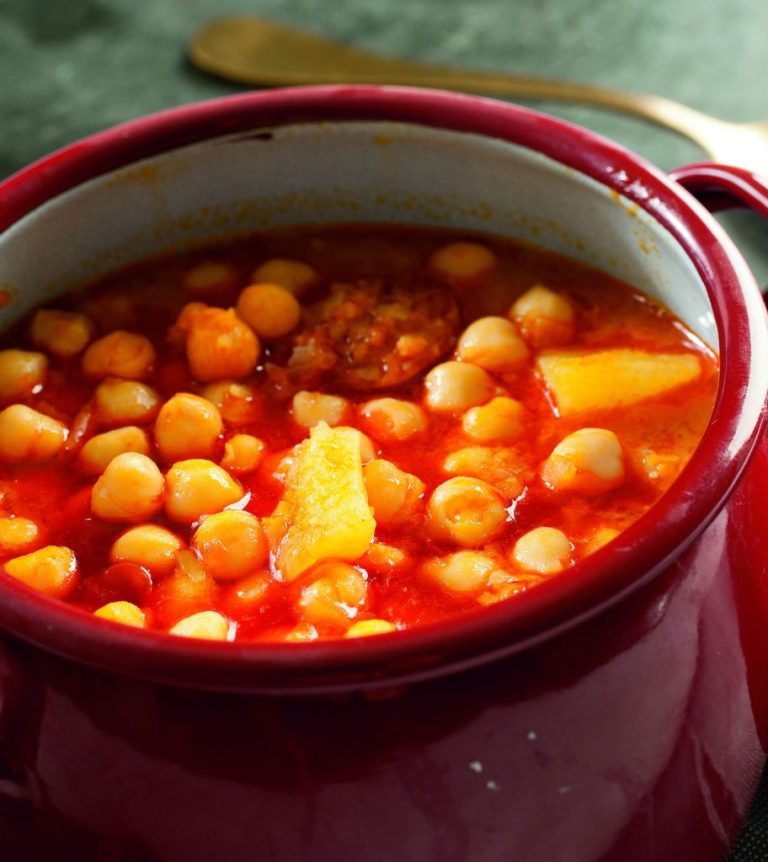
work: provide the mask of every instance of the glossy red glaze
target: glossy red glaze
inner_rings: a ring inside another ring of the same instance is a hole
[[[357,642],[287,645],[190,643],[156,633],[139,633],[85,616],[12,583],[0,582],[0,834],[11,857],[109,860],[300,859],[321,862],[356,857],[371,862],[418,858],[438,862],[552,862],[655,862],[720,860],[744,818],[763,764],[768,734],[768,643],[763,635],[768,617],[768,448],[763,427],[768,376],[768,330],[759,292],[740,258],[707,213],[665,176],[622,148],[566,123],[509,105],[473,97],[392,88],[320,88],[245,95],[170,111],[91,138],[36,164],[0,185],[0,231],[55,194],[137,158],[209,136],[299,120],[385,119],[481,133],[533,147],[620,192],[654,217],[682,245],[710,290],[721,341],[722,379],[713,423],[680,481],[646,517],[575,571],[526,594],[525,600],[484,609],[459,621]]]

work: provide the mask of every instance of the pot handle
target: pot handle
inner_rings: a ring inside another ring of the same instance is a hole
[[[670,172],[670,176],[696,197],[712,212],[735,207],[750,208],[768,219],[768,177],[734,166],[703,162],[684,166]]]

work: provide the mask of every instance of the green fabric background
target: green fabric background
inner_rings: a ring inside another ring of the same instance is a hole
[[[663,94],[704,111],[735,121],[768,118],[768,0],[396,0],[51,0],[0,0],[0,177],[77,138],[140,114],[236,91],[240,88],[197,72],[184,59],[183,46],[198,25],[217,15],[249,12],[299,26],[372,49],[420,59],[590,82]],[[540,107],[617,139],[667,169],[701,157],[695,146],[665,131],[631,119],[586,108],[548,104]],[[768,226],[742,211],[721,217],[763,284],[768,284]],[[746,828],[732,856],[732,862],[768,861],[768,782],[766,778]]]

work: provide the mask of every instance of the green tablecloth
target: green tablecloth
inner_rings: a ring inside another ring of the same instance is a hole
[[[239,88],[195,71],[184,61],[183,46],[197,26],[217,15],[249,12],[307,28],[373,49],[421,59],[552,77],[560,77],[662,94],[730,120],[768,119],[768,89],[765,74],[768,51],[768,0],[761,0],[463,0],[258,0],[0,0],[0,176],[6,175],[51,150],[84,135],[147,112],[235,91]],[[545,105],[545,109],[613,137],[667,169],[700,157],[696,147],[670,133],[621,116],[574,106]],[[736,213],[721,217],[763,284],[768,283],[768,227],[750,214]],[[732,858],[733,862],[768,860],[768,777]]]

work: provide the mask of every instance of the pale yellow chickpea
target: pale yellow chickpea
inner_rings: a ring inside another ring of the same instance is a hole
[[[385,441],[400,441],[409,439],[424,432],[428,426],[427,418],[422,408],[417,404],[405,400],[389,397],[370,400],[361,406],[360,413],[365,422],[365,426],[377,439]]]
[[[504,317],[496,316],[488,316],[476,320],[465,329],[458,340],[456,355],[460,360],[480,367],[488,371],[499,373],[517,371],[525,366],[530,356],[528,347],[520,335],[514,323]]]
[[[500,396],[490,400],[487,404],[471,408],[462,416],[462,429],[466,435],[477,442],[486,443],[508,443],[516,441],[524,435],[526,426],[527,412],[522,404],[517,400],[504,396]]]
[[[369,504],[373,509],[377,524],[393,526],[411,521],[418,511],[425,487],[424,483],[417,476],[403,471],[390,461],[382,459],[375,459],[364,465],[363,474]]]
[[[257,364],[261,350],[259,340],[252,330],[241,320],[233,309],[207,307],[192,314],[186,341],[186,355],[193,377],[199,381],[206,382],[224,379],[240,380],[252,374]]]
[[[557,444],[542,466],[541,475],[546,485],[556,491],[564,491],[587,495],[599,494],[618,488],[624,483],[626,474],[623,449],[616,434],[606,429],[596,428],[583,428],[569,435]]]
[[[94,616],[114,622],[133,627],[142,628],[145,626],[145,616],[142,610],[136,605],[127,601],[115,601],[107,604],[94,611]]]
[[[30,333],[33,344],[37,347],[62,358],[70,358],[81,352],[86,346],[93,336],[94,330],[93,324],[87,316],[83,314],[50,309],[41,309],[36,312],[32,322]]]
[[[311,624],[347,628],[365,600],[367,589],[366,577],[360,570],[349,564],[333,560],[319,564],[313,572],[314,580],[302,589],[298,601],[298,605],[304,619]]]
[[[381,619],[370,619],[366,620],[361,620],[352,624],[345,634],[346,638],[365,637],[374,635],[390,633],[397,630],[396,625],[389,621]]]
[[[263,263],[252,273],[253,282],[261,282],[279,285],[289,290],[297,296],[301,296],[319,283],[319,275],[312,267],[305,263],[297,260],[281,258],[274,258]]]
[[[509,309],[508,316],[516,321],[524,338],[532,347],[539,349],[566,344],[573,339],[576,324],[574,307],[568,298],[542,285],[535,285],[520,297]]]
[[[266,563],[269,555],[269,549],[264,531],[258,518],[249,512],[236,510],[227,510],[206,516],[192,537],[192,545],[198,554],[207,572],[218,581],[231,581],[245,577]]]
[[[146,568],[155,576],[169,575],[177,565],[177,553],[184,548],[184,544],[180,538],[170,530],[155,524],[142,524],[130,528],[124,532],[114,541],[110,550],[110,562],[131,562]]]
[[[12,516],[8,517],[0,517],[0,556],[8,556],[28,553],[38,547],[41,543],[41,532],[36,522],[28,518]]]
[[[191,524],[197,521],[204,515],[216,513],[237,502],[243,497],[243,490],[239,483],[230,476],[228,472],[213,462],[203,459],[190,459],[175,463],[169,470],[166,476],[167,489],[165,505],[166,514],[172,520],[179,523]]]
[[[156,359],[155,351],[150,341],[143,336],[123,330],[117,330],[92,342],[85,351],[82,357],[82,370],[88,377],[101,378],[114,377],[131,380],[142,380],[147,378],[153,370]]]
[[[0,412],[0,459],[9,462],[18,462],[26,460],[42,461],[53,457],[61,450],[68,436],[68,429],[63,423],[24,405],[14,404]]]
[[[498,562],[489,554],[477,551],[463,550],[430,560],[424,566],[425,573],[436,581],[444,588],[450,592],[460,594],[468,594],[478,592],[487,586],[490,576],[500,568]]]
[[[342,424],[350,411],[350,405],[346,398],[339,396],[301,390],[294,395],[292,403],[292,410],[294,421],[302,427],[310,428],[322,421],[333,427]]]
[[[182,287],[191,294],[206,294],[234,289],[237,285],[238,279],[237,269],[230,264],[214,261],[204,261],[188,269],[182,279]]]
[[[78,461],[83,470],[92,475],[98,475],[104,472],[111,461],[119,455],[126,453],[137,453],[143,455],[149,455],[151,450],[150,442],[145,431],[135,426],[126,426],[96,435],[85,442],[78,454]]]
[[[151,387],[141,382],[111,378],[99,383],[94,393],[94,407],[98,421],[103,425],[114,426],[145,424],[151,422],[157,415],[161,402],[161,396]]]
[[[239,295],[236,306],[237,313],[254,331],[260,338],[271,339],[282,337],[292,331],[299,323],[301,316],[301,308],[294,295],[287,289],[276,284],[258,283],[247,286]]]
[[[4,564],[6,573],[29,586],[51,597],[62,599],[66,597],[75,586],[77,574],[77,561],[74,553],[71,549],[61,546],[48,546],[8,561]]]
[[[445,413],[462,412],[472,407],[486,403],[495,394],[495,386],[493,381],[484,369],[469,363],[450,361],[434,366],[425,377],[426,399],[427,406],[435,412]]]
[[[218,612],[213,610],[198,612],[180,620],[170,629],[170,633],[177,636],[194,638],[207,640],[224,641],[231,639],[234,633],[233,624],[224,616]]]
[[[500,533],[506,521],[507,514],[502,497],[492,486],[482,480],[464,476],[459,476],[447,480],[434,489],[428,503],[431,531],[439,538],[450,541],[465,547],[475,547],[490,541]]]
[[[91,493],[91,508],[93,513],[104,520],[119,522],[133,522],[147,520],[162,508],[165,485],[162,474],[152,459],[140,453],[124,453],[115,457],[109,464],[93,486]]]
[[[155,423],[154,434],[155,443],[162,458],[166,461],[174,461],[200,457],[211,457],[219,447],[219,436],[223,429],[222,419],[217,407],[210,401],[202,397],[189,393],[177,393],[166,402],[160,410]]]
[[[490,273],[496,267],[497,259],[493,252],[485,246],[478,243],[465,241],[452,243],[441,248],[434,252],[430,259],[430,267],[438,275],[455,282],[471,282]]]
[[[13,349],[0,350],[0,402],[6,403],[27,398],[41,388],[45,380],[48,364],[47,358],[43,353]]]
[[[266,454],[266,446],[262,440],[254,436],[246,434],[235,434],[226,441],[224,448],[224,454],[221,461],[221,466],[231,473],[238,475],[250,473],[256,470],[262,462]]]
[[[259,420],[262,414],[262,404],[259,394],[252,386],[232,381],[218,381],[202,387],[199,394],[216,405],[224,422],[229,426],[238,427],[254,423]]]
[[[534,529],[526,533],[518,539],[513,548],[511,558],[514,562],[524,569],[542,574],[553,574],[561,571],[570,564],[571,546],[568,537],[561,531],[554,528],[543,526]]]

